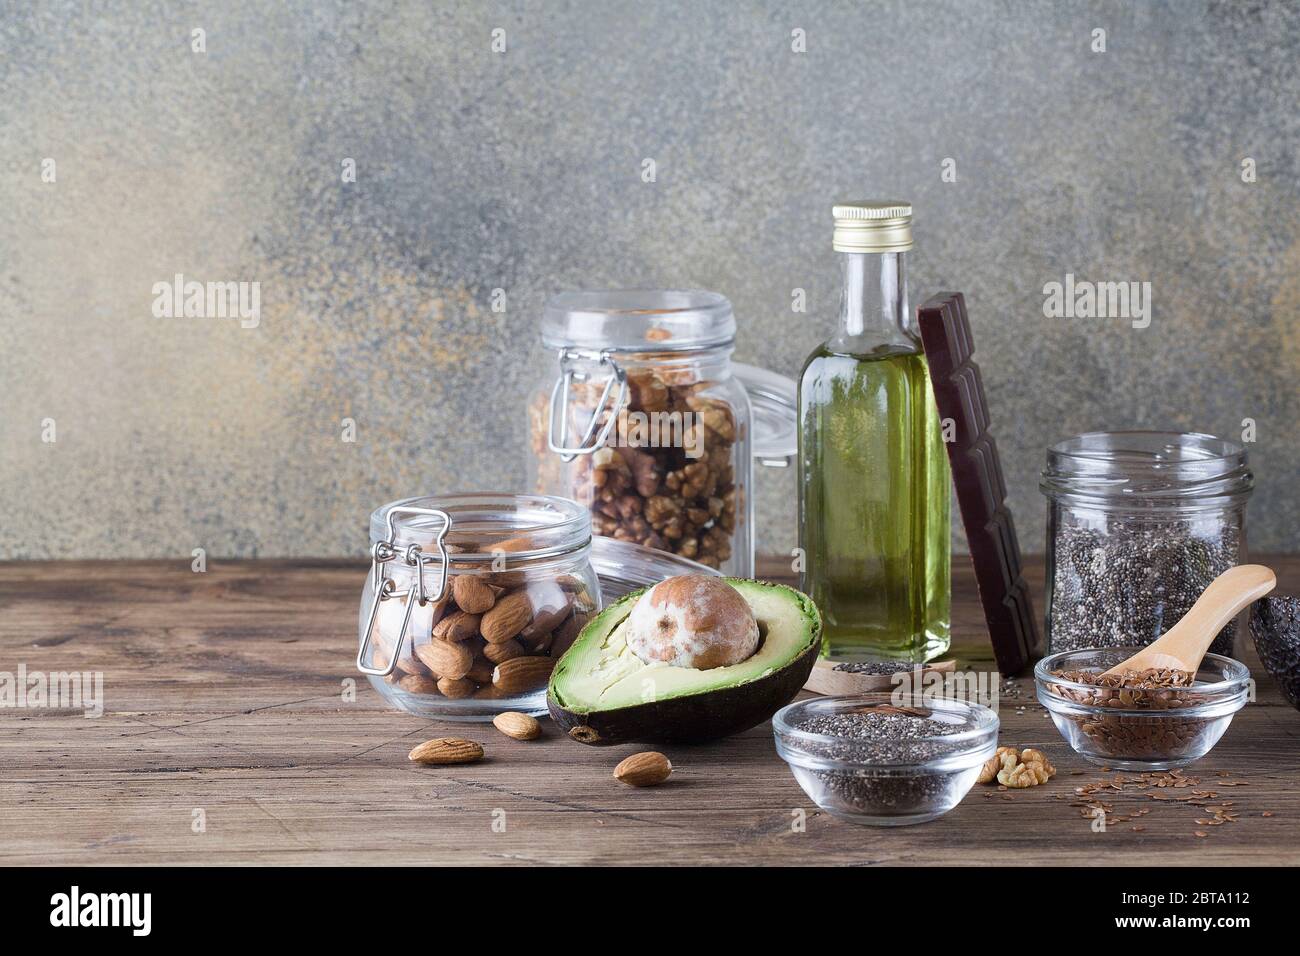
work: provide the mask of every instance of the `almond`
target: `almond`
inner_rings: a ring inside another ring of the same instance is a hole
[[[586,590],[586,585],[580,578],[568,573],[556,576],[555,583],[567,592],[574,594]]]
[[[538,689],[547,683],[555,661],[547,657],[530,657],[526,656],[511,659],[498,664],[493,673],[493,684],[499,690],[505,693],[522,693]]]
[[[505,735],[518,740],[530,740],[535,739],[541,735],[541,727],[538,721],[531,716],[516,712],[503,712],[493,717],[493,725]]]
[[[553,658],[559,658],[571,647],[588,621],[590,616],[582,612],[576,612],[565,620],[555,632],[550,651]]]
[[[452,593],[456,604],[463,611],[469,614],[482,614],[492,607],[496,599],[496,594],[480,576],[463,574],[452,578]]]
[[[416,656],[437,676],[454,679],[463,678],[473,665],[473,655],[469,648],[461,644],[435,639],[415,649]]]
[[[479,685],[490,684],[495,664],[484,656],[476,655],[470,670],[466,673],[466,679],[470,680]]]
[[[427,695],[438,695],[439,691],[438,682],[432,677],[425,675],[408,675],[400,678],[396,683],[401,690],[409,693]]]
[[[414,657],[405,657],[398,660],[397,666],[404,674],[416,676],[429,676],[429,669],[420,661]]]
[[[530,595],[530,603],[534,610],[533,619],[521,631],[521,637],[529,638],[552,631],[570,614],[571,608],[569,595],[557,586],[551,585],[543,589],[535,589]]]
[[[476,689],[476,684],[470,679],[453,679],[444,677],[437,681],[437,689],[446,697],[453,699],[458,699],[472,696]]]
[[[491,571],[492,586],[498,599],[507,592],[527,585],[529,578],[528,572],[522,571]]]
[[[519,657],[524,656],[526,652],[522,645],[516,640],[512,639],[498,644],[486,644],[483,650],[484,657],[489,661],[496,664]]]
[[[521,635],[520,640],[524,642],[524,646],[529,653],[537,655],[544,654],[551,647],[553,640],[553,632],[545,632],[539,635],[527,638],[526,639]]]
[[[433,637],[455,642],[465,640],[475,635],[478,631],[481,616],[461,610],[457,610],[443,618],[432,630]]]
[[[533,613],[531,601],[527,592],[523,590],[518,590],[509,593],[499,599],[491,609],[483,615],[479,625],[479,631],[488,643],[500,643],[515,637],[531,621]]]
[[[427,741],[412,749],[408,755],[409,760],[428,765],[457,764],[474,762],[483,758],[485,750],[477,743],[463,739],[446,737]]]
[[[375,646],[371,656],[371,666],[381,669],[387,669],[389,661],[389,657],[384,651]],[[382,678],[385,682],[391,685],[396,685],[405,676],[400,669],[395,669]]]
[[[654,786],[667,780],[672,771],[672,764],[664,754],[657,752],[641,752],[630,756],[619,763],[614,771],[613,776],[621,782],[636,787]]]

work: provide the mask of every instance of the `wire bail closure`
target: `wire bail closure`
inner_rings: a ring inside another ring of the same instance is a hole
[[[559,361],[561,373],[552,390],[550,402],[550,419],[548,427],[548,446],[551,451],[560,455],[562,462],[571,462],[579,455],[591,454],[604,445],[616,421],[618,409],[622,407],[627,396],[627,380],[625,370],[613,359],[612,350],[602,350],[598,357],[598,365],[610,367],[611,373],[584,433],[577,446],[571,447],[566,445],[568,438],[568,410],[569,392],[577,374],[569,366],[569,361],[576,350],[566,347],[560,351]],[[604,411],[616,383],[618,387],[617,396],[609,407],[608,420],[593,441],[600,415]],[[559,436],[555,436],[557,420],[559,424]],[[557,397],[560,405],[557,413]]]
[[[357,655],[356,664],[359,671],[370,676],[386,677],[392,674],[400,658],[415,605],[441,601],[446,593],[448,581],[448,557],[445,540],[451,525],[449,513],[439,509],[406,506],[392,508],[387,515],[388,538],[372,545],[371,578],[375,593],[370,607],[365,635]],[[394,651],[385,669],[365,662],[371,646],[379,607],[383,600],[409,597]],[[443,520],[435,539],[439,556],[424,553],[419,545],[413,544],[400,551],[394,544],[396,539],[395,518],[399,515],[438,517]],[[381,565],[400,558],[406,566],[417,568],[416,582],[412,585],[398,592],[394,579],[382,576]],[[440,563],[437,594],[430,596],[425,583],[425,568],[436,561]]]

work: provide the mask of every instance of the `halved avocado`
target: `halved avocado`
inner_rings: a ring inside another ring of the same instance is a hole
[[[809,597],[787,586],[743,579],[725,579],[748,603],[760,628],[760,645],[752,656],[736,664],[703,670],[642,661],[629,650],[623,632],[627,617],[645,589],[629,594],[594,617],[554,668],[548,687],[548,709],[556,724],[574,740],[595,746],[635,742],[692,743],[721,738],[748,729],[766,720],[797,694],[807,679],[816,660],[822,633],[822,621],[818,609]]]

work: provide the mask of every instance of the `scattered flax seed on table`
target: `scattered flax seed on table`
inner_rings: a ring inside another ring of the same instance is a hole
[[[1137,807],[1120,814],[1111,800],[1117,794],[1133,797],[1144,797],[1155,802],[1180,804],[1201,810],[1203,815],[1192,820],[1199,827],[1215,827],[1236,821],[1240,816],[1234,800],[1220,800],[1217,790],[1200,786],[1201,779],[1187,775],[1181,770],[1129,774],[1115,773],[1112,777],[1084,784],[1075,788],[1074,792],[1080,799],[1071,802],[1071,806],[1078,808],[1082,818],[1091,820],[1104,815],[1106,825],[1133,821],[1150,813],[1152,807]],[[1222,770],[1213,787],[1246,786],[1248,781],[1223,778]],[[1209,836],[1206,830],[1195,830],[1196,837]],[[1131,827],[1139,832],[1145,828]]]

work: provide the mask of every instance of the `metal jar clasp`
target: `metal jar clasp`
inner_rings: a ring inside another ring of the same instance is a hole
[[[611,374],[582,437],[576,446],[568,447],[568,410],[569,392],[577,375],[569,364],[575,352],[567,347],[561,350],[559,359],[561,373],[552,390],[550,401],[550,419],[548,427],[548,448],[566,462],[571,462],[579,455],[590,454],[604,445],[616,421],[618,409],[622,407],[627,395],[627,374],[613,358],[610,350],[601,351],[598,356],[598,365],[610,367]],[[609,417],[596,436],[600,416],[606,408],[617,384],[617,396],[609,406]],[[556,433],[557,419],[559,428],[558,438]]]
[[[448,582],[448,555],[444,539],[452,523],[449,514],[439,509],[406,506],[391,508],[387,516],[388,540],[378,541],[372,547],[371,579],[375,594],[370,607],[366,629],[356,660],[358,670],[365,674],[378,677],[388,677],[397,666],[415,605],[441,601],[446,593]],[[366,662],[373,638],[378,611],[382,600],[409,598],[395,647],[386,668],[380,668]],[[435,538],[439,556],[427,555],[415,543],[400,551],[395,545],[396,536],[395,518],[400,515],[439,517],[443,522]],[[394,580],[383,576],[382,565],[399,557],[407,566],[416,568],[416,579],[413,585],[399,591]],[[425,582],[425,568],[436,561],[440,563],[437,593],[430,595]]]

